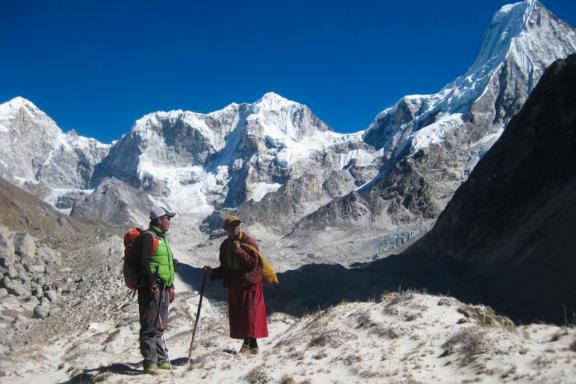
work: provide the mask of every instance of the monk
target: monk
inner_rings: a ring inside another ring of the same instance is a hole
[[[211,281],[222,279],[224,287],[228,289],[228,305],[230,338],[243,339],[243,344],[238,353],[246,355],[257,354],[259,350],[257,339],[267,337],[268,333],[267,319],[262,284],[262,264],[258,255],[258,248],[256,242],[240,229],[241,221],[239,216],[228,216],[224,221],[223,227],[227,233],[227,239],[222,242],[219,252],[220,266],[213,269],[209,266],[205,266],[204,270],[209,276]]]

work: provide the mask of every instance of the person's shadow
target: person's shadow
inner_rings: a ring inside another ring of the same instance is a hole
[[[142,368],[141,361],[137,363],[114,363],[110,365],[91,369],[84,369],[83,372],[74,376],[68,380],[58,384],[90,384],[98,380],[98,375],[108,372],[119,375],[132,376],[144,375],[144,372]],[[180,367],[188,366],[188,358],[182,356],[181,358],[171,359],[170,362],[173,368]]]
[[[72,377],[68,380],[59,384],[89,384],[94,382],[96,376],[108,372],[115,374],[121,375],[134,376],[143,374],[143,370],[138,368],[141,366],[140,362],[136,363],[114,363],[110,365],[91,369],[84,369],[83,372]]]

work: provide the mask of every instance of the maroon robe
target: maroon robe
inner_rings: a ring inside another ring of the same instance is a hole
[[[224,287],[228,287],[228,294],[230,337],[240,339],[249,338],[262,338],[268,336],[267,319],[262,284],[262,268],[259,256],[253,252],[236,244],[231,239],[227,239],[220,245],[220,266],[212,271],[211,280],[223,279]],[[254,240],[244,233],[240,233],[240,241],[258,249]]]

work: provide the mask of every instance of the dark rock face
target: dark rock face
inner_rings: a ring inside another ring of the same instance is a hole
[[[540,319],[562,322],[576,310],[576,280],[573,275],[576,270],[576,239],[573,234],[576,227],[576,54],[564,60],[558,60],[546,70],[539,83],[518,115],[513,118],[502,136],[476,167],[466,182],[460,187],[432,230],[407,252],[462,263],[474,277],[474,282],[488,290],[492,304],[518,317],[528,320]]]

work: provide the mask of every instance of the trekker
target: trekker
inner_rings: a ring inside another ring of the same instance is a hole
[[[209,266],[204,266],[204,271],[209,275],[211,280],[223,279],[223,284],[228,290],[228,305],[230,337],[244,340],[239,352],[246,355],[257,354],[259,350],[257,339],[268,336],[267,319],[262,284],[262,266],[258,254],[249,248],[259,249],[254,240],[240,229],[241,221],[238,216],[229,216],[224,221],[223,227],[226,231],[228,236],[221,244],[219,252],[220,267],[213,269]]]
[[[166,326],[168,318],[168,305],[175,300],[175,290],[173,284],[175,277],[175,261],[167,240],[167,233],[170,227],[171,220],[176,214],[156,205],[150,212],[150,227],[140,235],[140,246],[137,270],[138,270],[138,297],[140,325],[139,341],[141,353],[144,359],[143,364],[144,372],[156,375],[162,369],[171,369],[166,348],[163,341],[162,326]],[[153,252],[153,245],[157,241],[157,246]],[[159,314],[162,321],[160,323]]]

